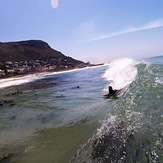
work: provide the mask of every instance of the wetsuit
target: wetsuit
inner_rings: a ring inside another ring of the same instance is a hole
[[[106,96],[111,96],[115,95],[115,94],[117,90],[113,90],[111,86],[109,86],[109,94]]]

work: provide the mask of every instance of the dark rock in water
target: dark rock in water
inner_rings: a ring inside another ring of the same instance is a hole
[[[16,104],[12,103],[8,106],[14,106]]]
[[[22,94],[22,91],[17,91],[10,94],[13,95],[11,96]]]
[[[7,104],[9,104],[13,103],[13,100],[4,100],[3,102]]]
[[[15,105],[13,100],[2,100],[1,99],[0,104],[1,107],[7,105],[7,106],[11,106]]]
[[[10,153],[6,155],[5,155],[2,157],[0,157],[0,163],[11,163],[12,162],[12,158],[14,154],[15,153]]]

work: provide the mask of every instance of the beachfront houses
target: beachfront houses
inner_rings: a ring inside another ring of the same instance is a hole
[[[39,60],[21,61],[7,61],[0,64],[0,78],[12,76],[18,75],[29,74],[37,72],[53,71],[57,71],[62,70],[75,68],[80,67],[86,67],[86,65],[85,63],[76,65],[71,62],[70,62],[64,58],[57,58],[59,59],[53,58],[55,59],[43,60]]]

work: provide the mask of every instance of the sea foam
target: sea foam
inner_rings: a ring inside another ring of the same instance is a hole
[[[109,86],[110,84],[113,88],[114,89],[121,89],[127,86],[132,83],[135,79],[137,74],[137,68],[135,67],[136,63],[137,62],[129,58],[121,58],[123,59],[119,59],[115,60],[108,65],[108,69],[105,72],[103,76],[108,82],[109,80]]]
[[[0,82],[0,90],[2,88],[6,88],[7,87],[19,85],[31,82],[42,78],[42,76],[32,75],[28,75],[23,77],[18,77],[5,79],[1,79]]]

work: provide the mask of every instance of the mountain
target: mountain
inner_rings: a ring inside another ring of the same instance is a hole
[[[51,48],[46,42],[39,40],[26,40],[28,41],[10,42],[6,42],[4,43],[0,42],[0,62],[11,61],[23,61],[38,60],[42,60],[59,59],[60,58],[72,63],[74,65],[78,64],[82,64],[83,62],[66,56],[60,52]]]

